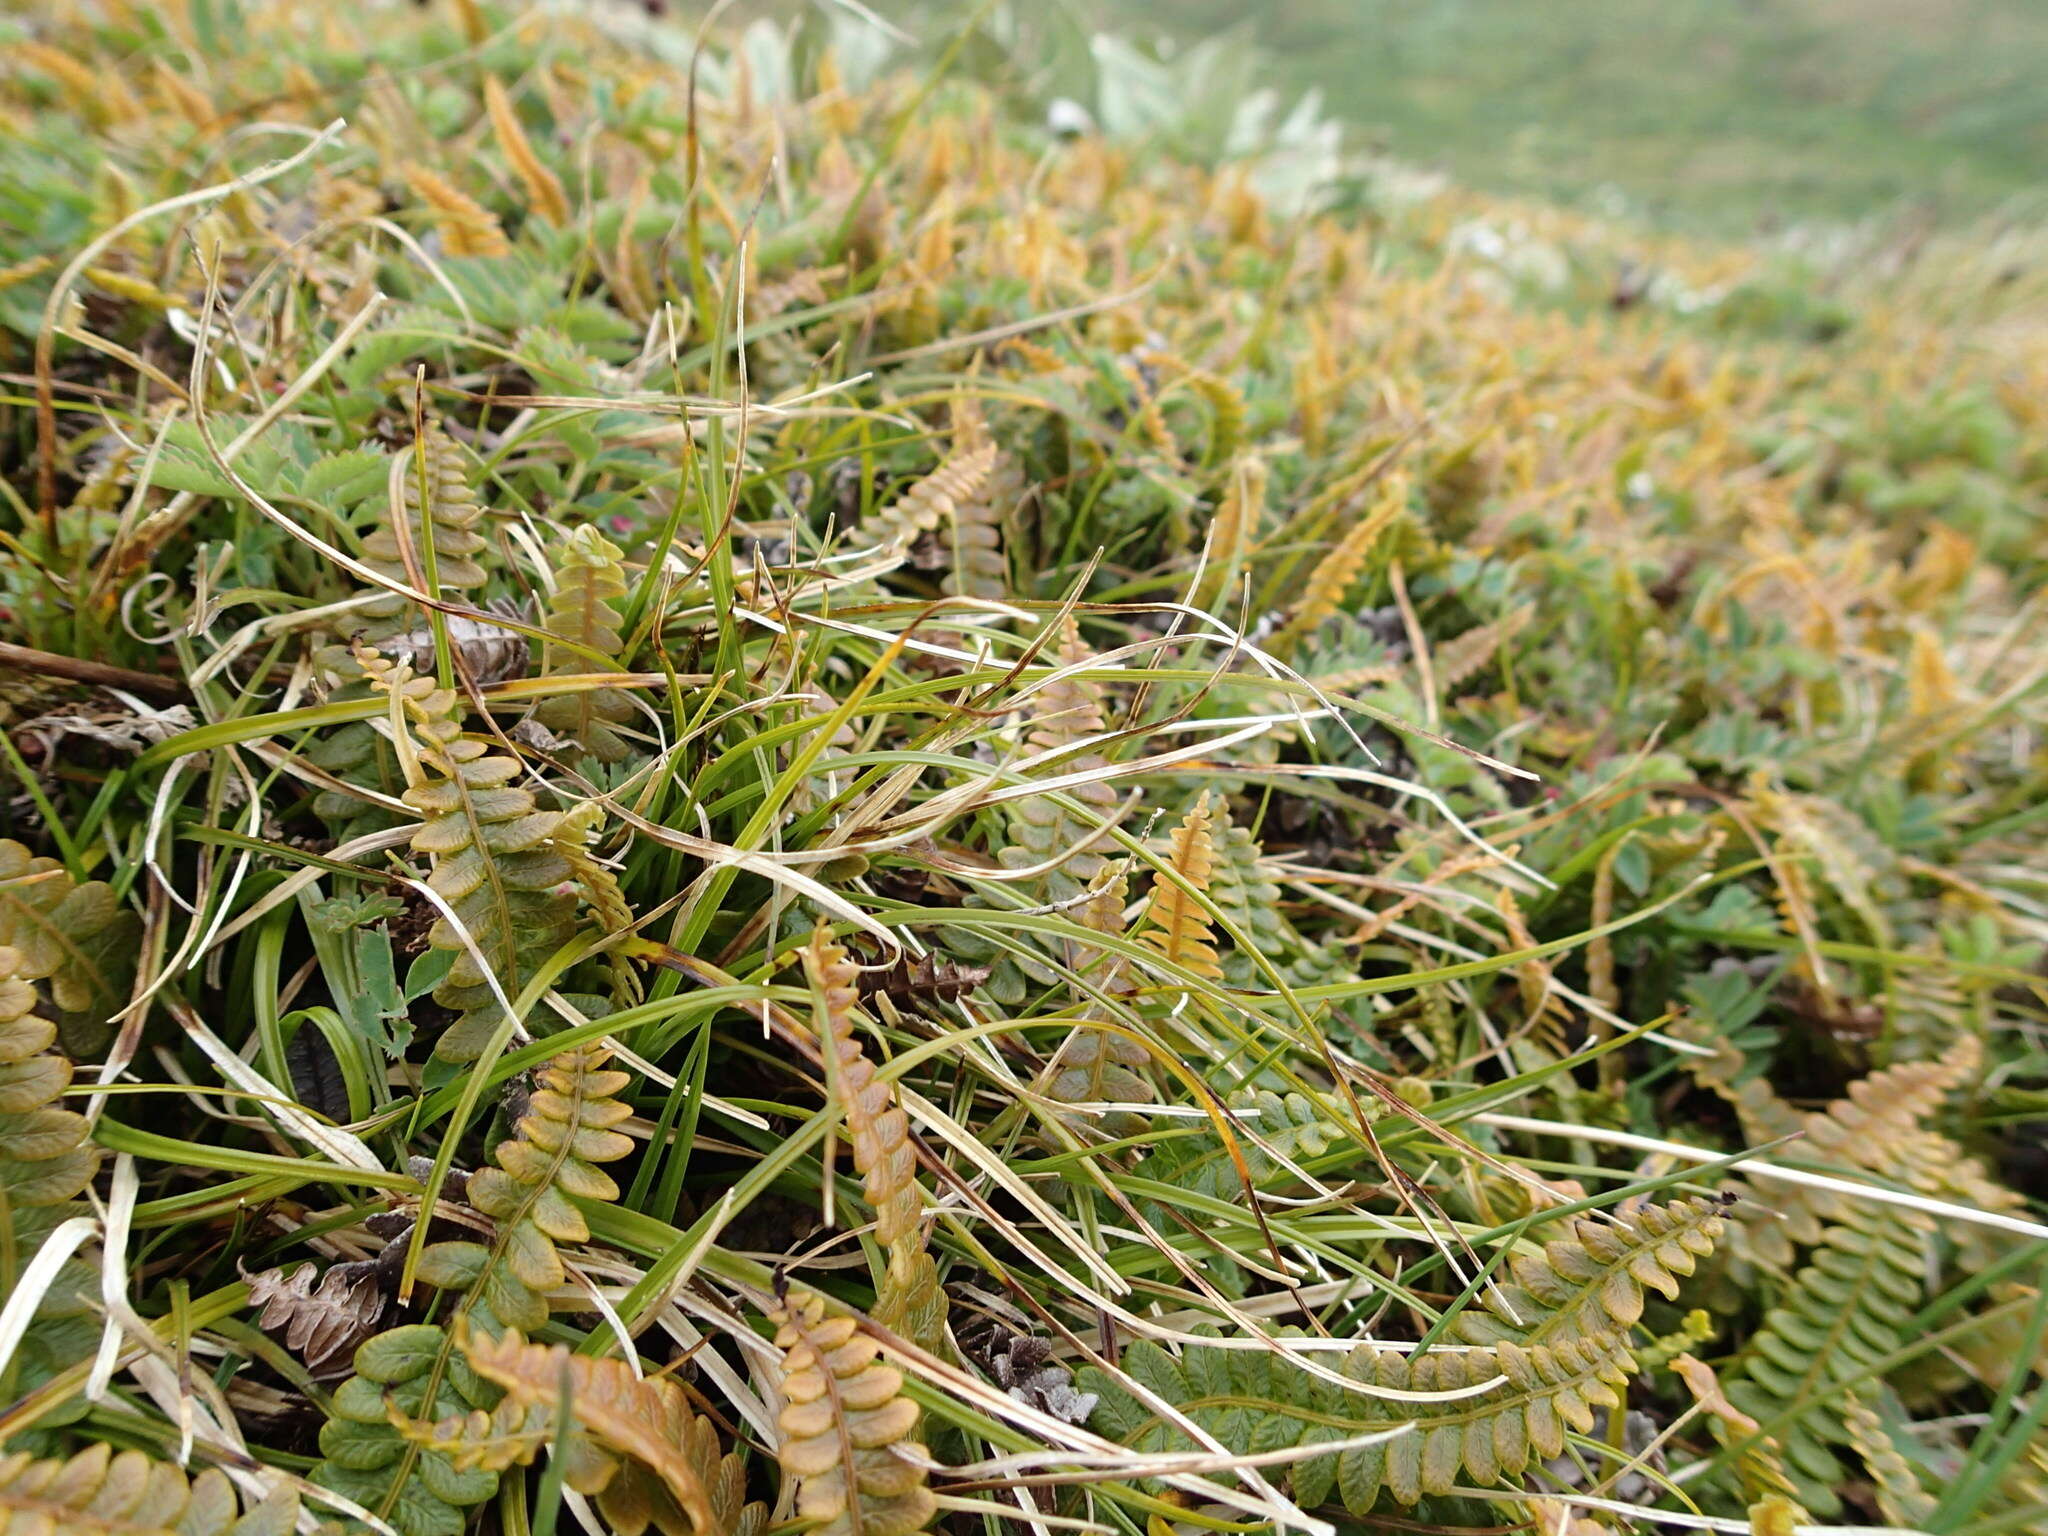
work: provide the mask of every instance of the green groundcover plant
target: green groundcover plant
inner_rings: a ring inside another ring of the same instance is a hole
[[[2048,361],[2038,234],[2007,228],[1771,252],[1704,247],[1427,183],[1222,80],[1104,69],[1084,111],[1021,7],[913,40],[850,12],[703,30],[635,9],[53,1],[0,20],[0,1497],[8,1532],[763,1533],[1905,1529],[1982,1536],[2048,1525],[2042,1125]]]

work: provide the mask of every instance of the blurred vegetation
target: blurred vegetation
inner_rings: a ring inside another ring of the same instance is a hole
[[[1489,0],[1264,0],[1253,15],[1231,0],[1098,0],[1099,20],[1134,35],[1165,34],[1183,45],[1225,29],[1266,51],[1282,79],[1322,90],[1327,109],[1397,156],[1446,170],[1472,186],[1585,203],[1612,188],[1635,213],[1683,225],[1731,232],[1798,220],[1859,218],[1903,202],[1939,220],[1965,219],[2044,188],[2048,165],[2048,9],[2032,0]]]

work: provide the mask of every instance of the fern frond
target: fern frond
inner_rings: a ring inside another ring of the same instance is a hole
[[[290,1536],[300,1515],[297,1491],[287,1486],[240,1511],[234,1488],[223,1472],[211,1468],[190,1479],[179,1467],[156,1461],[137,1449],[114,1452],[104,1443],[92,1445],[66,1461],[40,1460],[21,1452],[0,1459],[0,1529],[51,1536]]]
[[[585,649],[581,653],[550,644],[544,651],[543,666],[548,674],[575,674],[617,668],[624,643],[616,604],[628,591],[620,550],[588,524],[575,528],[562,543],[556,559],[556,586],[542,623],[552,636]],[[631,755],[632,747],[615,728],[634,717],[634,705],[622,689],[604,688],[572,691],[543,699],[534,711],[540,722],[604,763],[620,762]],[[593,649],[608,659],[601,665],[587,655]]]
[[[432,540],[435,579],[443,590],[463,594],[475,593],[488,578],[477,558],[486,548],[486,540],[477,530],[487,514],[470,483],[462,451],[437,423],[428,423],[423,443],[401,451],[394,478],[401,488],[396,509],[387,504],[379,525],[363,540],[364,562],[391,580],[410,582],[397,529],[401,520],[415,561],[424,576],[427,541]],[[414,621],[408,600],[394,593],[381,592],[360,609],[372,621],[361,628],[362,638],[375,642],[410,628]],[[424,510],[422,502],[421,457],[424,461]]]
[[[916,1180],[916,1153],[910,1142],[907,1115],[894,1101],[889,1084],[878,1078],[857,1037],[854,1014],[859,1001],[859,969],[822,924],[803,952],[804,969],[815,999],[821,1046],[826,1052],[832,1088],[840,1101],[855,1164],[863,1180],[866,1199],[876,1214],[875,1237],[887,1255],[887,1270],[878,1286],[877,1314],[889,1327],[925,1343],[943,1336],[944,1298],[922,1237],[923,1194]]]
[[[1143,1046],[1121,1034],[1094,1027],[1084,1020],[1101,1018],[1098,1005],[1091,1002],[1054,1057],[1047,1096],[1061,1103],[1146,1102],[1154,1098],[1153,1088],[1139,1072],[1150,1060]],[[1128,880],[1120,866],[1105,865],[1091,884],[1087,896],[1072,911],[1080,925],[1100,933],[1121,934],[1124,930],[1123,913],[1128,901]],[[1142,1124],[1135,1115],[1102,1120],[1104,1133],[1117,1136]],[[1085,973],[1093,968],[1103,952],[1078,946],[1072,964]]]
[[[1334,1492],[1354,1515],[1369,1514],[1383,1491],[1401,1506],[1448,1492],[1463,1478],[1486,1487],[1517,1477],[1532,1461],[1562,1454],[1567,1428],[1584,1434],[1594,1427],[1593,1407],[1614,1407],[1633,1368],[1624,1318],[1639,1315],[1641,1285],[1661,1290],[1710,1248],[1719,1226],[1717,1202],[1681,1201],[1636,1212],[1629,1232],[1577,1222],[1571,1236],[1547,1243],[1541,1260],[1523,1254],[1515,1326],[1494,1317],[1467,1335],[1482,1337],[1479,1347],[1409,1355],[1363,1343],[1344,1359],[1341,1372],[1354,1382],[1409,1391],[1444,1392],[1507,1378],[1470,1398],[1420,1403],[1361,1396],[1307,1374],[1274,1353],[1188,1347],[1178,1361],[1149,1340],[1126,1350],[1121,1368],[1236,1453],[1310,1445],[1406,1428],[1396,1438],[1291,1465],[1292,1496],[1304,1508],[1327,1502]],[[1193,1449],[1185,1434],[1161,1420],[1109,1372],[1088,1366],[1078,1384],[1100,1397],[1094,1423],[1137,1451]]]
[[[1293,646],[1341,609],[1344,598],[1363,572],[1377,540],[1408,509],[1409,487],[1405,475],[1388,474],[1371,508],[1350,527],[1310,573],[1300,603],[1273,643],[1277,646]]]
[[[906,547],[921,534],[934,532],[954,520],[959,506],[984,492],[1000,451],[992,439],[953,452],[931,473],[872,516],[872,530],[877,542],[887,547]]]
[[[1522,604],[1498,619],[1466,631],[1437,648],[1433,657],[1434,677],[1440,693],[1446,696],[1493,661],[1497,654],[1529,624],[1535,615],[1534,604]]]
[[[1937,1506],[1937,1499],[1922,1487],[1910,1461],[1902,1454],[1878,1414],[1852,1392],[1844,1397],[1843,1416],[1847,1440],[1862,1462],[1872,1482],[1879,1510],[1887,1523],[1901,1528],[1925,1529]]]
[[[607,935],[626,933],[633,927],[637,918],[614,872],[594,856],[590,844],[601,833],[605,811],[596,801],[582,801],[563,814],[552,838],[553,845],[570,867],[570,875],[597,925]],[[635,1006],[644,995],[640,978],[629,958],[617,947],[604,952],[614,1003],[620,1006]]]
[[[640,1377],[625,1361],[572,1355],[566,1346],[529,1343],[512,1331],[495,1340],[471,1333],[462,1340],[466,1358],[477,1374],[505,1390],[507,1402],[531,1414],[553,1412],[565,1390],[577,1428],[651,1473],[680,1520],[655,1518],[663,1530],[712,1536],[721,1529],[697,1458],[690,1453],[696,1419],[680,1386],[669,1377]],[[647,1488],[630,1477],[619,1490],[621,1509],[646,1499]],[[605,1513],[615,1477],[605,1478],[598,1505]]]
[[[1849,1438],[1842,1396],[1848,1382],[1873,1361],[1902,1347],[1905,1328],[1921,1300],[1930,1219],[1915,1210],[1856,1203],[1846,1205],[1780,1304],[1771,1310],[1744,1354],[1740,1378],[1731,1382],[1728,1395],[1741,1409],[1767,1425],[1782,1410],[1793,1415],[1780,1437],[1801,1501],[1824,1519],[1838,1513],[1843,1467],[1834,1449]]]
[[[320,1431],[319,1443],[324,1459],[311,1475],[314,1482],[343,1495],[384,1518],[406,1536],[459,1536],[467,1517],[462,1512],[493,1497],[499,1485],[499,1469],[480,1463],[459,1466],[448,1454],[409,1443],[394,1429],[394,1420],[435,1422],[466,1417],[495,1403],[496,1391],[453,1358],[453,1345],[441,1327],[415,1323],[377,1334],[358,1347],[353,1358],[354,1373],[332,1394],[330,1417]]]
[[[36,1013],[37,998],[19,950],[0,948],[0,1191],[4,1191],[6,1207],[52,1206],[71,1200],[89,1185],[98,1167],[100,1150],[91,1144],[90,1129],[82,1115],[55,1107],[72,1078],[72,1062],[50,1049],[57,1037],[56,1026]]]
[[[495,1222],[496,1236],[490,1248],[471,1242],[430,1243],[422,1252],[419,1273],[434,1285],[468,1291],[463,1312],[483,1332],[536,1332],[548,1319],[548,1294],[566,1282],[557,1244],[588,1242],[589,1228],[573,1199],[616,1201],[619,1187],[599,1165],[620,1160],[632,1150],[631,1140],[613,1128],[631,1116],[631,1106],[615,1096],[631,1082],[627,1073],[604,1069],[610,1053],[596,1045],[555,1056],[541,1069],[511,1136],[492,1150],[493,1166],[480,1167],[467,1181],[466,1202]]]
[[[1211,920],[1194,893],[1208,893],[1216,870],[1209,794],[1205,789],[1172,835],[1168,863],[1180,880],[1155,875],[1154,889],[1138,938],[1168,960],[1203,978],[1221,979],[1224,974],[1215,946]]]
[[[1014,457],[997,446],[977,405],[970,397],[960,396],[953,405],[952,449],[956,456],[994,445],[996,452],[979,487],[955,498],[950,524],[951,566],[941,585],[946,593],[996,600],[1011,596],[1012,584],[1002,541],[1003,520],[1024,499],[1025,481]]]
[[[555,889],[572,871],[555,842],[561,815],[537,810],[531,791],[512,783],[523,772],[520,761],[460,728],[458,694],[362,648],[356,658],[373,685],[399,699],[417,745],[419,776],[401,798],[424,818],[411,847],[433,861],[428,883],[445,901],[508,997],[518,994],[526,978],[567,940],[573,927],[573,900]],[[467,1016],[442,1036],[436,1052],[449,1060],[474,1060],[501,1019],[499,1008],[484,971],[445,916],[429,932],[430,945],[457,953],[453,966],[434,994],[436,1001]]]
[[[517,114],[502,84],[493,76],[484,76],[483,95],[492,130],[500,148],[526,188],[534,210],[550,224],[562,229],[571,222],[570,209],[560,179],[540,161],[518,120]]]
[[[409,188],[430,210],[449,256],[494,258],[508,255],[510,247],[496,216],[435,171],[416,164],[404,167],[403,176]]]
[[[491,1165],[469,1175],[464,1198],[496,1227],[492,1243],[439,1240],[422,1249],[416,1275],[425,1284],[459,1295],[453,1324],[474,1350],[483,1336],[535,1331],[549,1321],[548,1295],[566,1279],[557,1244],[588,1242],[589,1226],[571,1198],[614,1201],[619,1188],[599,1165],[625,1156],[632,1143],[612,1128],[631,1115],[630,1106],[613,1096],[630,1081],[624,1073],[604,1070],[607,1053],[599,1046],[557,1054],[541,1069],[511,1138],[497,1144]],[[461,1509],[489,1498],[503,1469],[518,1462],[523,1421],[491,1415],[497,1394],[458,1353],[455,1336],[437,1326],[407,1325],[373,1336],[355,1351],[353,1376],[337,1391],[320,1442],[325,1459],[316,1478],[374,1511],[384,1510],[406,1536],[450,1536],[462,1526]]]
[[[1222,497],[1219,501],[1209,539],[1207,568],[1194,605],[1206,609],[1228,604],[1235,591],[1235,583],[1254,542],[1264,512],[1269,474],[1264,459],[1254,453],[1239,456],[1231,465]]]
[[[1043,878],[1043,892],[1054,902],[1070,901],[1088,887],[1108,865],[1101,836],[1089,837],[1097,820],[1107,820],[1116,809],[1117,793],[1106,781],[1090,780],[1070,787],[1063,792],[1096,816],[1089,821],[1049,797],[1031,796],[1011,802],[1008,827],[1011,844],[998,852],[999,861],[1011,868],[1035,867],[1065,855]],[[1102,690],[1092,679],[1070,676],[1048,684],[1032,696],[1032,719],[1024,744],[1035,757],[1055,753],[1106,734]],[[1059,667],[1082,666],[1092,655],[1070,616],[1063,625],[1055,651]],[[1105,760],[1094,752],[1070,752],[1047,763],[1042,771],[1050,775],[1077,774],[1101,767]]]
[[[0,839],[0,945],[15,952],[13,975],[23,981],[42,984],[61,1041],[74,1057],[94,1056],[105,1043],[109,1020],[127,1004],[140,928],[139,920],[120,903],[111,886],[102,881],[75,882],[59,860],[35,856],[21,842]]]
[[[924,1529],[937,1508],[926,1482],[924,1447],[911,1439],[920,1415],[917,1406],[902,1394],[902,1373],[878,1361],[876,1344],[850,1316],[825,1316],[822,1298],[807,1294],[785,1300],[768,1315],[777,1325],[775,1343],[784,1353],[782,1390],[786,1403],[777,1421],[783,1437],[776,1454],[785,1474],[797,1480],[797,1513],[811,1524],[811,1536],[906,1536]]]
[[[1246,937],[1254,949],[1270,957],[1279,957],[1290,945],[1292,934],[1280,908],[1281,888],[1262,867],[1263,850],[1249,828],[1233,823],[1226,803],[1219,803],[1212,838],[1216,860],[1210,898],[1238,933]],[[1251,986],[1260,974],[1251,954],[1234,950],[1223,957],[1224,977],[1233,987]]]
[[[1524,1345],[1628,1331],[1642,1318],[1645,1288],[1675,1301],[1680,1277],[1692,1274],[1699,1259],[1711,1253],[1724,1227],[1722,1201],[1700,1198],[1646,1206],[1609,1225],[1578,1217],[1569,1224],[1569,1235],[1545,1242],[1539,1254],[1519,1251],[1509,1255],[1510,1282],[1487,1291],[1484,1309],[1461,1312],[1457,1330],[1463,1338],[1481,1343],[1512,1339]]]

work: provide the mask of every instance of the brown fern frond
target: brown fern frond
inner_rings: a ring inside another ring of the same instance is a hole
[[[1198,976],[1220,980],[1223,974],[1210,918],[1196,895],[1208,893],[1215,871],[1213,817],[1206,789],[1172,835],[1167,863],[1180,880],[1156,874],[1152,894],[1138,938],[1165,958]]]
[[[667,1376],[641,1377],[625,1361],[573,1355],[566,1346],[529,1343],[513,1331],[495,1339],[472,1332],[461,1341],[468,1363],[481,1376],[505,1390],[508,1400],[530,1415],[554,1411],[566,1388],[575,1423],[584,1433],[650,1472],[682,1521],[664,1520],[653,1510],[654,1523],[675,1536],[713,1536],[722,1529],[697,1455],[693,1454],[696,1418],[681,1387]],[[621,1513],[644,1507],[648,1489],[635,1479],[618,1489],[616,1505]],[[599,1511],[611,1515],[607,1505],[616,1478],[608,1478],[599,1494]],[[649,1520],[643,1514],[636,1529],[644,1529]],[[618,1524],[622,1530],[635,1524],[629,1518]]]
[[[828,1051],[857,1167],[863,1177],[869,1203],[876,1212],[876,1239],[887,1249],[916,1236],[921,1224],[922,1198],[915,1181],[916,1155],[909,1143],[907,1115],[894,1104],[888,1083],[878,1081],[855,1033],[854,1013],[859,1001],[859,968],[822,925],[803,952],[805,971],[815,997],[821,1046]]]
[[[0,1456],[0,1528],[24,1536],[45,1532],[50,1536],[290,1536],[300,1514],[297,1491],[287,1486],[239,1512],[234,1488],[223,1472],[211,1468],[189,1479],[179,1467],[156,1461],[136,1449],[115,1453],[104,1443],[92,1445],[66,1461],[38,1460],[26,1452]]]
[[[907,547],[922,534],[935,532],[953,521],[961,504],[983,494],[1001,451],[992,439],[953,452],[931,473],[872,516],[872,532],[877,542],[887,547]]]
[[[501,258],[511,250],[496,216],[436,172],[414,163],[403,168],[404,179],[415,195],[430,208],[448,254],[455,257]]]
[[[1209,537],[1208,566],[1194,605],[1206,609],[1229,602],[1264,513],[1268,474],[1264,459],[1255,454],[1244,454],[1232,463]]]
[[[1855,1450],[1871,1480],[1879,1511],[1889,1525],[1908,1529],[1925,1529],[1938,1500],[1922,1486],[1911,1462],[1902,1453],[1879,1416],[1853,1392],[1844,1399],[1844,1422],[1850,1446]]]
[[[1535,615],[1534,604],[1523,604],[1498,619],[1466,631],[1435,649],[1432,659],[1434,675],[1439,691],[1446,696],[1491,663],[1495,656],[1525,628]]]
[[[915,1403],[902,1395],[902,1374],[877,1360],[878,1345],[848,1316],[826,1317],[821,1297],[807,1294],[786,1299],[768,1314],[778,1327],[774,1343],[784,1351],[783,1408],[778,1420],[783,1438],[776,1455],[786,1475],[797,1480],[797,1512],[812,1525],[812,1536],[911,1536],[925,1527],[937,1509],[923,1469],[924,1447],[911,1439],[920,1415]]]
[[[637,918],[619,883],[617,875],[594,855],[589,844],[602,833],[604,808],[595,801],[583,801],[564,813],[551,839],[555,849],[569,865],[570,875],[597,925],[607,936],[630,932]],[[615,947],[604,952],[614,1003],[630,1007],[640,1001],[644,991],[637,971],[623,951]]]

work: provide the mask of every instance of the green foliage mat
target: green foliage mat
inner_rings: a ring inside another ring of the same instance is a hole
[[[1315,115],[1232,107],[1227,140],[1171,72],[1095,124],[1040,125],[1060,40],[1002,9],[912,46],[841,10],[706,34],[612,5],[547,11],[100,0],[0,20],[0,1511],[30,1531],[726,1532],[1045,1528],[1169,1531],[1874,1526],[1987,1536],[2047,1522],[2042,843],[2048,370],[2040,233],[2010,229],[1794,262],[1448,190],[1350,153]]]

